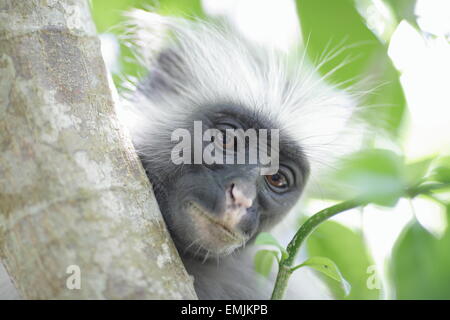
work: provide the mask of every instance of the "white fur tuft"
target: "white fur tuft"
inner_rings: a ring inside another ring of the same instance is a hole
[[[134,10],[129,13],[128,33],[125,40],[134,46],[139,62],[152,73],[157,67],[156,60],[160,52],[166,48],[173,49],[183,59],[183,73],[189,80],[177,77],[163,70],[157,69],[177,90],[176,94],[169,93],[160,96],[156,101],[145,96],[137,91],[124,98],[127,112],[134,109],[133,124],[129,126],[138,148],[148,136],[161,134],[165,127],[173,129],[175,124],[180,121],[195,108],[213,103],[224,102],[234,103],[249,109],[253,112],[263,114],[279,126],[280,131],[299,143],[310,160],[313,170],[322,163],[329,160],[349,147],[348,141],[343,141],[343,132],[348,132],[348,121],[353,113],[356,102],[352,95],[326,83],[318,74],[316,69],[307,63],[304,56],[295,63],[284,53],[250,44],[225,25],[220,27],[204,22],[171,17],[164,17],[154,13],[141,10]],[[154,149],[154,156],[158,156]]]

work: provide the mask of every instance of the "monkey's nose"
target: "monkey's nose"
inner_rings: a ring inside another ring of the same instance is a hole
[[[245,194],[236,184],[232,184],[231,187],[230,193],[234,204],[240,207],[244,207],[246,209],[250,208],[252,206],[253,200],[245,195]]]

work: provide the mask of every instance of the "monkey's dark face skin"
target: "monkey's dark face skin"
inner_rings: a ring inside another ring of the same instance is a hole
[[[279,170],[276,174],[268,176],[261,175],[259,164],[187,164],[177,165],[173,163],[169,151],[162,167],[161,158],[153,159],[150,155],[142,159],[145,168],[153,187],[162,213],[180,254],[196,256],[201,259],[226,255],[243,246],[254,238],[256,234],[273,226],[292,208],[299,198],[308,176],[309,167],[302,150],[280,132],[279,151]],[[221,104],[213,107],[201,108],[186,121],[185,128],[194,135],[194,121],[202,121],[203,130],[211,128],[222,130],[229,128],[246,130],[250,128],[257,129],[277,129],[276,124],[255,114],[251,114],[243,107],[227,104]],[[152,149],[167,149],[167,145],[175,146],[177,142],[172,142],[169,133],[166,141],[159,141],[160,146],[153,144]],[[203,110],[209,110],[205,114]]]

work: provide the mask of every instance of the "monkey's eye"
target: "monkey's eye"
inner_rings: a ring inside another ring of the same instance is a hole
[[[272,186],[279,189],[286,189],[288,186],[288,182],[287,178],[281,173],[279,171],[278,173],[271,175],[266,175],[265,178],[268,183]]]
[[[235,139],[234,135],[227,135],[226,131],[224,134],[223,132],[223,138],[221,143],[222,148],[226,149],[230,149],[234,148],[235,143]]]
[[[236,139],[235,135],[231,132],[227,132],[227,129],[235,130],[235,127],[227,124],[228,125],[222,124],[224,125],[219,125],[217,129],[220,130],[221,134],[221,139],[215,142],[222,148],[225,149],[234,149],[236,145]]]

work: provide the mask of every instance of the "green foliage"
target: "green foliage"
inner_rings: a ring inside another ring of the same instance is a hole
[[[340,169],[333,178],[343,184],[348,186],[353,194],[369,202],[385,206],[393,206],[404,193],[406,185],[405,176],[405,167],[403,159],[392,151],[379,149],[372,149],[356,153],[347,159],[345,161]]]
[[[336,166],[336,171],[328,177],[320,191],[319,197],[340,201],[356,197],[368,203],[377,204],[383,206],[393,206],[397,203],[398,199],[404,196],[407,189],[421,184],[428,181],[450,182],[450,157],[443,157],[436,160],[434,157],[430,157],[410,163],[406,162],[403,156],[397,154],[389,150],[381,149],[369,149],[357,152],[341,160]]]
[[[129,10],[134,9],[146,9],[150,8],[162,14],[183,16],[187,18],[200,17],[204,17],[201,4],[201,0],[185,0],[181,1],[175,0],[160,0],[152,3],[147,0],[91,0],[91,12],[99,33],[112,33],[118,36],[125,33],[122,24],[124,21],[124,13]],[[147,72],[134,62],[133,52],[121,42],[120,47],[120,54],[119,58],[120,72],[113,75],[114,83],[119,86],[125,77],[142,77]]]
[[[384,0],[385,3],[389,5],[392,9],[395,15],[398,22],[399,22],[404,19],[417,28],[417,19],[416,15],[414,11],[417,0]]]
[[[396,291],[396,297],[399,299],[450,299],[450,228],[448,228],[442,238],[438,239],[421,226],[417,221],[415,221],[405,229],[402,235],[399,239],[394,249],[390,266],[390,271],[391,279]],[[447,216],[449,222],[450,220],[450,206],[447,206]]]
[[[259,250],[255,255],[254,259],[255,271],[265,277],[268,277],[272,269],[273,263],[276,260],[278,260],[278,253],[277,251],[269,250]]]
[[[297,0],[297,10],[304,39],[307,39],[307,53],[314,62],[328,54],[324,50],[340,48],[344,49],[328,62],[320,66],[319,71],[324,75],[335,69],[330,76],[330,80],[346,87],[353,85],[363,79],[370,79],[369,88],[358,88],[362,90],[380,86],[374,93],[367,98],[366,104],[374,107],[366,108],[365,113],[367,121],[380,127],[382,126],[392,133],[397,135],[403,118],[406,104],[398,74],[387,54],[387,47],[370,31],[362,17],[358,13],[352,0]],[[350,56],[351,63],[347,60]]]
[[[314,256],[318,255],[328,257],[337,263],[343,276],[349,283],[352,289],[349,295],[346,295],[344,291],[332,281],[325,279],[335,297],[339,299],[378,299],[381,293],[376,289],[370,290],[367,286],[367,280],[369,276],[367,272],[368,267],[374,264],[367,251],[362,234],[357,233],[342,225],[333,221],[327,221],[319,226],[315,232],[310,236],[307,242],[307,248],[310,255]]]
[[[446,157],[441,157],[437,159],[434,162],[434,168],[431,174],[431,178],[432,180],[441,182],[446,183],[450,183],[450,156],[444,156]]]
[[[412,186],[420,183],[423,182],[429,170],[431,164],[434,159],[434,157],[428,157],[428,158],[408,164],[406,167],[406,181],[407,185]]]
[[[161,14],[181,16],[188,18],[204,18],[204,14],[200,0],[182,0],[184,1],[176,0],[160,0],[159,2],[160,6],[159,6],[158,10]]]
[[[125,12],[134,8],[142,9],[146,2],[142,0],[95,0],[91,0],[91,10],[93,18],[99,33],[111,33],[117,36],[124,34],[125,31],[121,25],[124,21],[124,14]],[[119,74],[112,74],[116,85],[120,85],[123,76],[137,76],[141,74],[142,70],[134,63],[130,63],[130,60],[133,60],[133,55],[131,51],[127,46],[120,44],[120,54],[119,59],[120,70]]]
[[[295,270],[299,268],[307,266],[312,268],[320,272],[329,278],[335,281],[340,284],[346,296],[348,296],[351,290],[351,286],[342,275],[337,266],[331,259],[324,257],[316,256],[310,258],[298,266],[292,268]]]
[[[255,242],[256,245],[267,245],[274,246],[280,250],[282,258],[287,258],[288,254],[285,248],[279,243],[277,239],[274,238],[271,234],[264,232],[262,232],[256,237]]]

